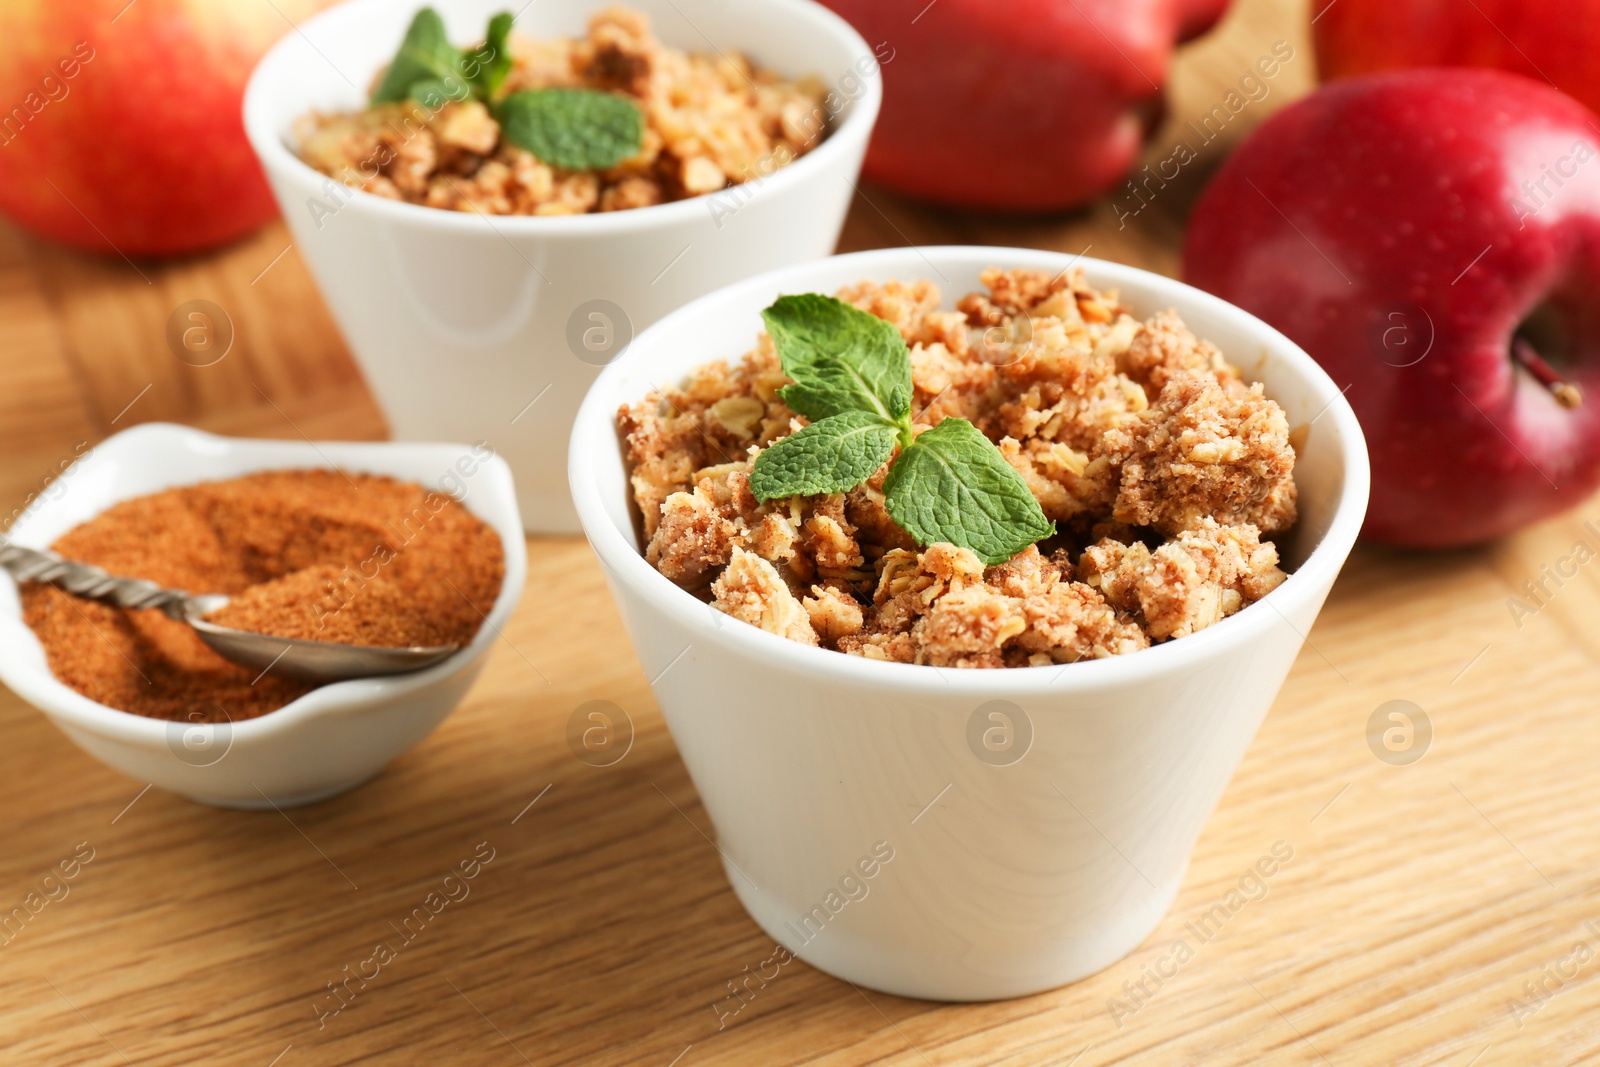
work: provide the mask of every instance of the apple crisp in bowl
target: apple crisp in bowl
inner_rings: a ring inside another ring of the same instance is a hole
[[[310,166],[353,188],[407,203],[493,215],[570,215],[638,208],[714,193],[770,174],[815,148],[830,132],[825,88],[817,77],[790,81],[732,51],[693,55],[659,41],[645,13],[618,5],[594,13],[582,38],[512,35],[510,13],[495,16],[482,43],[462,51],[451,46],[440,16],[425,8],[413,21],[400,52],[374,82],[370,105],[360,111],[305,115],[295,126],[299,154]]]
[[[847,254],[757,275],[688,304],[640,334],[589,390],[574,427],[569,472],[574,501],[649,686],[716,831],[730,886],[763,930],[810,964],[863,986],[903,996],[983,1001],[1035,992],[1092,974],[1144,943],[1178,892],[1192,846],[1303,646],[1361,526],[1370,486],[1360,426],[1336,383],[1286,337],[1241,310],[1177,281],[1128,266],[1032,249],[920,246]],[[894,864],[866,904],[830,914],[817,895],[877,841]],[[1314,677],[1327,665],[1305,656],[1298,670]],[[951,670],[947,666],[1031,666],[1035,669]]]
[[[828,296],[782,297],[763,313],[769,329],[740,361],[703,364],[678,386],[659,388],[616,414],[650,564],[722,613],[800,643],[879,660],[949,667],[1027,667],[1111,656],[1192,634],[1252,604],[1286,580],[1273,539],[1296,523],[1295,455],[1285,411],[1170,310],[1139,319],[1110,292],[1088,285],[1081,271],[989,268],[980,275],[983,287],[946,308],[931,281],[860,282]]]

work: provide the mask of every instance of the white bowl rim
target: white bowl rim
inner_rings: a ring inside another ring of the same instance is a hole
[[[711,193],[642,208],[564,216],[483,215],[397,201],[355,189],[349,206],[387,216],[397,222],[458,233],[467,227],[481,227],[486,220],[507,236],[576,236],[632,230],[643,231],[673,226],[704,210]],[[740,201],[741,208],[757,198],[770,198],[793,183],[807,180],[839,154],[847,152],[870,135],[882,103],[882,75],[861,79],[866,91],[844,111],[844,118],[811,152],[765,176],[719,192],[747,189]],[[333,180],[292,153],[268,115],[270,90],[267,79],[282,52],[307,45],[302,33],[288,33],[271,47],[252,71],[244,92],[242,114],[246,135],[264,168],[318,183]],[[792,12],[862,54],[877,56],[874,50],[845,19],[813,0],[740,0],[744,4],[762,4]],[[395,8],[413,14],[423,3],[394,5],[391,0],[344,0],[299,24],[303,28],[325,22],[350,21],[354,30],[368,10]],[[582,0],[598,9],[599,0]]]
[[[1358,534],[1366,512],[1370,483],[1367,449],[1360,427],[1342,391],[1313,359],[1279,331],[1239,308],[1182,282],[1131,266],[1053,251],[983,246],[913,246],[852,253],[770,271],[696,299],[644,331],[595,381],[575,420],[568,476],[581,523],[596,555],[616,584],[648,602],[683,628],[689,651],[698,642],[721,645],[755,661],[792,673],[825,673],[868,689],[997,697],[1023,697],[1096,690],[1196,668],[1207,658],[1251,640],[1272,625],[1293,625],[1279,608],[1317,596],[1315,579],[1334,580]],[[1293,574],[1262,601],[1196,633],[1126,654],[1050,667],[969,670],[880,661],[801,644],[735,620],[717,626],[709,606],[650,566],[635,543],[611,523],[591,468],[619,453],[584,454],[586,441],[618,441],[614,426],[613,383],[633,366],[648,359],[655,336],[753,291],[803,291],[808,275],[846,262],[861,265],[864,277],[887,264],[896,271],[920,258],[936,266],[942,261],[1056,270],[1081,265],[1092,282],[1105,288],[1135,283],[1162,292],[1164,305],[1179,309],[1202,306],[1216,315],[1234,318],[1303,380],[1314,386],[1327,405],[1319,416],[1337,426],[1344,468],[1343,483],[1329,528]]]
[[[480,515],[501,537],[505,552],[505,575],[494,605],[470,643],[443,661],[418,672],[381,678],[357,679],[324,685],[273,711],[252,718],[229,722],[232,744],[246,744],[288,731],[316,716],[364,708],[378,709],[470,667],[493,643],[514,609],[526,580],[526,544],[519,540],[511,544],[493,521]],[[172,720],[144,716],[103,705],[75,691],[48,671],[22,667],[10,657],[0,654],[0,680],[25,701],[48,716],[97,735],[146,746],[164,745]],[[398,451],[466,447],[447,442],[323,441],[227,437],[172,423],[142,423],[96,443],[93,453],[144,437],[174,437],[207,444],[212,449],[248,450],[257,446],[286,447],[306,452],[305,468],[330,469],[332,465],[321,453],[339,454],[374,448]],[[482,461],[484,469],[492,469],[493,491],[510,510],[520,529],[509,467],[498,454]],[[20,615],[12,621],[38,642]],[[17,586],[12,576],[0,570],[0,580]],[[92,460],[92,453],[72,465]],[[175,486],[192,483],[176,480]]]

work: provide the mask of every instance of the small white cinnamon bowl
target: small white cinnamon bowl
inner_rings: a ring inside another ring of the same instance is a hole
[[[1127,266],[1034,250],[946,247],[863,252],[769,273],[697,300],[655,325],[601,375],[579,412],[571,449],[571,485],[580,516],[681,755],[715,826],[730,884],[756,922],[787,949],[826,972],[888,993],[944,1000],[983,1000],[1029,994],[1088,976],[1129,953],[1156,927],[1176,895],[1195,841],[1270,706],[1358,534],[1368,499],[1369,467],[1361,431],[1338,387],[1302,349],[1250,314],[1180,282]],[[986,266],[1062,271],[1075,264],[1144,317],[1172,307],[1284,407],[1291,427],[1306,427],[1296,467],[1301,517],[1290,535],[1277,541],[1290,577],[1260,602],[1192,635],[1125,655],[1055,667],[961,671],[870,660],[792,642],[718,613],[655,570],[641,554],[615,417],[619,407],[711,360],[736,359],[754,346],[764,308],[782,293],[833,292],[863,279],[935,279],[948,302],[979,288]]]
[[[16,581],[0,571],[0,681],[50,718],[72,741],[105,764],[133,778],[208,804],[241,808],[290,807],[327,798],[366,781],[432,731],[458,704],[483,666],[483,656],[516,607],[526,576],[525,544],[510,471],[504,460],[458,444],[324,443],[226,438],[171,424],[145,424],[110,437],[74,463],[11,528],[10,539],[39,549],[120,501],[182,485],[225,479],[263,470],[336,467],[414,481],[449,494],[495,530],[504,545],[505,575],[498,597],[473,641],[445,661],[417,673],[336,683],[316,689],[280,709],[252,719],[214,725],[154,719],[99,705],[52,676],[41,644],[23,620]]]

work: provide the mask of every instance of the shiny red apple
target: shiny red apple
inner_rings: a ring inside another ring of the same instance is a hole
[[[5,0],[0,5],[0,212],[31,231],[84,249],[131,256],[169,255],[204,249],[246,234],[276,213],[275,204],[242,129],[241,106],[244,83],[257,59],[292,23],[325,5],[325,0],[134,0]]]
[[[878,53],[884,78],[884,103],[864,164],[867,177],[907,195],[950,206],[1024,212],[1054,210],[1080,205],[1114,186],[1130,172],[1147,135],[1157,122],[1174,44],[1207,30],[1229,7],[1226,0],[911,0],[821,0],[852,23]]]
[[[1384,70],[1431,66],[1461,66],[1503,69],[1547,81],[1595,110],[1600,110],[1600,65],[1595,58],[1600,49],[1600,0],[1335,0],[1312,0],[1315,50],[1320,76],[1329,79]]]
[[[1187,233],[1185,279],[1255,313],[1304,347],[1344,388],[1364,428],[1372,455],[1373,489],[1365,533],[1400,546],[1447,547],[1493,539],[1580,502],[1600,484],[1600,121],[1582,105],[1542,83],[1497,71],[1440,68],[1370,75],[1332,83],[1272,116],[1239,145],[1199,201]]]

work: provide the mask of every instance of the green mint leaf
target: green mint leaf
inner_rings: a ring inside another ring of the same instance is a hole
[[[498,105],[497,114],[505,138],[550,165],[573,171],[607,170],[638,152],[643,140],[644,117],[638,106],[624,96],[596,90],[561,88],[514,92]]]
[[[752,493],[761,501],[790,496],[847,492],[870,478],[893,453],[899,436],[899,426],[869,412],[851,411],[828,417],[774,443],[758,455],[748,483]]]
[[[1052,534],[1055,530],[1022,478],[987,437],[968,420],[949,417],[921,435],[897,458],[884,483],[885,505],[891,517],[923,546],[945,541],[971,550],[988,566],[1003,563],[1028,546]]]
[[[408,98],[413,84],[430,79],[447,83],[465,81],[462,54],[451,45],[442,19],[433,8],[423,8],[416,15],[410,25],[400,48],[371,100],[373,104],[400,102]]]
[[[1022,478],[980,430],[967,420],[951,418],[911,440],[912,376],[909,350],[894,325],[837,299],[817,294],[783,296],[762,313],[785,374],[795,381],[779,393],[791,409],[816,421],[800,432],[779,441],[756,458],[749,486],[758,499],[847,491],[867,479],[903,444],[884,482],[885,503],[891,517],[923,546],[945,541],[973,551],[986,565],[996,565],[1056,531]]]
[[[431,111],[437,111],[449,102],[460,102],[467,99],[471,94],[466,83],[457,79],[435,79],[429,78],[413,82],[408,91],[408,97],[421,103]]]
[[[464,74],[480,98],[486,100],[492,99],[507,77],[512,67],[512,58],[509,46],[509,34],[515,17],[510,12],[500,12],[490,20],[484,44],[466,53],[463,66]]]
[[[847,411],[867,411],[892,421],[903,422],[910,409],[912,381],[909,352],[895,325],[832,297],[814,293],[783,296],[762,313],[785,374],[795,381],[778,394],[792,410],[816,420]]]

